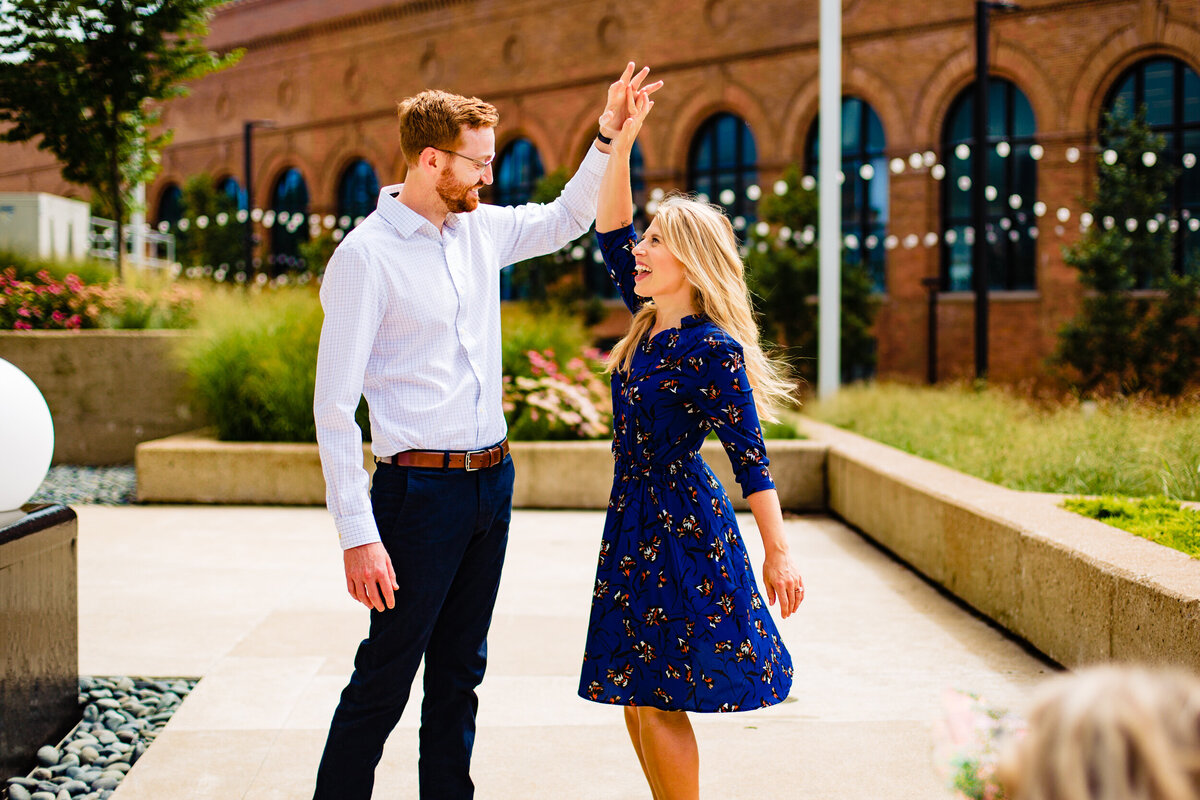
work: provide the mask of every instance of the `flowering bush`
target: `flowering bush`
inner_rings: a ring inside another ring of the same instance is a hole
[[[195,305],[199,297],[199,290],[172,284],[157,291],[119,284],[89,285],[72,273],[60,281],[45,270],[38,271],[33,280],[20,280],[12,267],[0,273],[0,329],[21,330],[67,330],[89,328],[184,328],[193,322]]]
[[[594,348],[585,348],[581,356],[572,358],[563,366],[559,365],[553,350],[529,350],[525,354],[532,377],[506,375],[504,379],[504,410],[508,419],[509,435],[515,439],[544,439],[553,440],[606,438],[611,432],[612,407],[608,384],[603,375],[605,355]]]
[[[956,800],[1004,800],[1006,796],[995,776],[998,759],[1014,738],[1022,736],[1025,731],[1025,723],[1021,718],[1009,712],[990,707],[978,696],[957,691],[948,691],[943,698],[944,718],[934,727],[935,759],[941,772],[946,776]]]

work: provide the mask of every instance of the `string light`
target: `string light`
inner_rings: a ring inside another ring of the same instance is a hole
[[[931,169],[931,176],[936,180],[941,180],[945,177],[946,171],[944,165],[940,164],[934,164]]]
[[[923,157],[924,166],[931,167],[937,162],[937,157],[933,150],[928,150],[924,152]]]
[[[1142,159],[1143,164],[1147,167],[1153,167],[1157,162],[1157,156],[1155,152],[1143,152]]]
[[[1057,220],[1061,223],[1065,223],[1069,221],[1070,217],[1070,210],[1064,207],[1060,207],[1056,212],[1056,216]]]
[[[908,163],[913,170],[920,168],[923,164],[923,156],[919,153],[914,152],[910,155]]]
[[[873,165],[869,163],[865,163],[859,168],[859,173],[862,179],[869,181],[873,178],[875,173]]]
[[[1118,159],[1118,155],[1114,149],[1106,149],[1102,155],[1102,159],[1105,164],[1111,166],[1115,165]]]
[[[892,159],[889,163],[890,169],[893,174],[898,174],[904,171],[904,163],[903,159],[897,157]]]
[[[1041,201],[1036,201],[1033,207],[1034,213],[1038,218],[1044,216],[1047,211],[1047,206],[1045,202]]]
[[[1011,152],[1011,145],[1006,141],[1001,141],[996,146],[996,152],[999,157],[1006,158]]]
[[[719,195],[719,200],[722,205],[728,206],[733,204],[736,198],[735,192],[731,189],[723,189]]]
[[[776,195],[781,196],[785,195],[789,189],[787,182],[783,180],[777,180],[774,184],[773,188]]]
[[[1036,144],[1030,145],[1029,152],[1031,158],[1036,161],[1040,161],[1044,155],[1044,149],[1042,145],[1034,143]]]
[[[966,160],[970,157],[971,149],[967,144],[963,143],[956,146],[955,151],[956,157],[960,160]]]
[[[1078,148],[1074,147],[1069,147],[1066,151],[1065,155],[1068,162],[1073,164],[1078,162],[1080,157],[1080,152]]]
[[[762,195],[761,188],[756,184],[752,184],[746,188],[746,192],[747,198],[752,201],[758,201]]]
[[[802,188],[806,191],[812,191],[816,186],[816,179],[811,175],[806,175],[802,177],[801,184]]]

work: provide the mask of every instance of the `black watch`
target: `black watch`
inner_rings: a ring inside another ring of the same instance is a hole
[[[613,139],[605,136],[601,130],[598,130],[596,138],[602,143],[606,145],[611,145]]]

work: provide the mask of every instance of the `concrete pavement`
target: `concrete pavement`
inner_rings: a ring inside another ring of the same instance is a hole
[[[323,508],[80,507],[80,667],[83,675],[200,676],[203,680],[114,796],[119,800],[241,798],[290,800],[309,797],[328,722],[367,624],[367,612],[346,596],[333,524]],[[701,747],[702,795],[713,798],[790,797],[837,800],[925,800],[948,797],[932,760],[930,726],[941,715],[940,694],[951,687],[979,693],[993,704],[1021,710],[1031,688],[1052,668],[943,596],[838,522],[821,516],[788,520],[788,534],[808,592],[800,612],[779,625],[797,667],[790,700],[767,711],[692,717]],[[618,710],[582,701],[575,694],[603,515],[599,513],[517,511],[492,632],[488,675],[482,686],[473,773],[479,798],[649,799]],[[376,798],[415,798],[420,677],[408,710],[390,740],[377,774]],[[755,564],[762,562],[752,517],[739,518]]]

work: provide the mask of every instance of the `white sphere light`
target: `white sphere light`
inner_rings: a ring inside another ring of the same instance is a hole
[[[760,199],[762,193],[760,187],[756,184],[752,184],[746,188],[746,195],[749,200],[756,201]]]
[[[971,185],[971,180],[968,176],[964,175],[959,177],[957,184],[958,188],[962,191],[966,191],[970,189]]]
[[[936,180],[940,180],[944,179],[946,172],[945,168],[941,163],[932,165],[930,175]]]
[[[1044,147],[1039,144],[1034,144],[1030,146],[1029,153],[1032,159],[1036,161],[1040,160],[1044,155]]]
[[[1151,151],[1143,152],[1142,159],[1143,164],[1147,167],[1153,167],[1157,162],[1157,154]]]
[[[807,191],[812,191],[816,186],[816,180],[814,176],[810,175],[806,175],[802,177],[801,184],[802,188]]]
[[[331,214],[323,216],[322,223],[325,229],[333,229],[335,226],[337,221],[335,216]]]
[[[1047,211],[1047,207],[1044,201],[1036,201],[1033,207],[1034,214],[1039,217],[1044,216]]]
[[[1089,227],[1093,224],[1094,220],[1093,215],[1089,212],[1084,212],[1080,215],[1080,219],[1081,225],[1085,228]]]
[[[995,186],[989,186],[991,185],[985,187],[985,198],[990,202],[995,201],[998,195],[998,192]]]
[[[0,512],[15,512],[31,498],[43,481],[51,463],[54,445],[54,430],[50,411],[41,393],[31,379],[17,367],[0,358],[0,393],[5,399],[5,413],[0,416],[0,439],[6,455],[0,463]]]
[[[1102,157],[1104,163],[1110,166],[1115,165],[1118,159],[1118,155],[1114,149],[1108,149],[1103,152]]]
[[[310,226],[316,226],[320,225],[321,221],[321,215],[313,213],[308,216],[308,222]]]
[[[1186,153],[1182,159],[1183,166],[1187,169],[1191,169],[1196,165],[1197,159],[1196,155],[1193,153]]]
[[[202,230],[207,228],[209,223],[208,217],[204,215],[199,215],[195,221],[197,228],[202,229]]]
[[[1193,232],[1200,231],[1200,218],[1194,217],[1188,220],[1188,226],[1189,230]]]
[[[944,240],[948,245],[952,245],[957,242],[958,236],[957,231],[953,229],[949,229],[944,235]]]
[[[576,261],[583,260],[586,254],[586,250],[582,245],[577,245],[571,249],[571,258]]]
[[[788,185],[786,181],[782,180],[777,180],[773,186],[773,190],[776,195],[781,196],[785,195],[788,190]]]
[[[735,192],[731,189],[723,189],[719,195],[719,201],[724,205],[732,205],[736,198]]]
[[[1066,223],[1070,218],[1070,211],[1064,207],[1060,207],[1056,213],[1056,217],[1059,222]]]
[[[351,227],[351,219],[348,215],[344,215],[338,218],[338,227],[343,229]]]
[[[221,212],[216,215],[215,220],[218,226],[224,226],[228,223],[229,219],[229,215],[225,212]]]
[[[903,246],[907,249],[913,249],[919,244],[920,240],[916,234],[908,234],[903,241]]]
[[[908,163],[912,169],[919,169],[923,164],[923,156],[919,153],[914,153],[910,155]]]
[[[840,170],[838,174],[838,181],[839,185],[844,184],[846,179],[845,172]]]
[[[849,234],[844,237],[844,243],[846,248],[852,250],[857,250],[859,246],[859,241],[857,236],[853,234]]]
[[[178,230],[186,232],[190,228],[190,221],[186,218],[181,218],[177,223]]]
[[[1023,201],[1022,197],[1018,194],[1015,193],[1009,196],[1008,201],[1011,208],[1016,209],[1020,209],[1022,205]]]
[[[1133,218],[1128,218],[1125,222],[1125,226],[1128,231],[1132,233],[1136,231],[1138,227],[1138,221]]]
[[[760,236],[764,237],[768,235],[770,230],[769,224],[764,221],[761,221],[756,224],[755,228],[755,232]]]
[[[897,236],[893,235],[888,235],[885,239],[884,243],[885,249],[890,250],[894,249],[898,244],[898,240]]]
[[[164,234],[169,231],[169,223],[167,220],[163,220],[158,223],[157,228],[159,232]]]
[[[871,164],[867,163],[862,165],[860,168],[859,173],[862,179],[870,181],[873,178],[875,173],[874,168]]]
[[[289,212],[283,211],[279,211],[275,216],[275,220],[281,225],[286,225],[290,222],[291,216]]]
[[[740,231],[745,229],[746,225],[746,220],[744,216],[739,215],[733,218],[733,225],[734,229]]]
[[[904,160],[898,157],[895,157],[889,163],[889,168],[893,174],[898,174],[904,171]]]
[[[996,146],[996,152],[999,157],[1004,158],[1011,154],[1011,145],[1006,141],[1001,141]]]
[[[965,160],[970,157],[970,148],[967,144],[963,143],[956,146],[955,151],[956,157],[960,160]]]
[[[1148,220],[1146,224],[1146,228],[1148,232],[1153,233],[1157,232],[1160,226],[1160,222],[1156,219],[1152,219]]]
[[[936,153],[931,150],[928,150],[923,153],[923,162],[926,167],[931,167],[936,163],[937,159]]]
[[[938,237],[937,233],[933,232],[928,232],[925,236],[923,242],[926,247],[931,247],[935,246],[938,242]]]
[[[663,199],[665,195],[664,190],[660,187],[656,187],[651,191],[650,195],[651,199],[658,201]]]
[[[1079,161],[1080,155],[1079,149],[1075,147],[1071,147],[1066,150],[1065,154],[1066,160],[1070,163],[1075,163]]]

